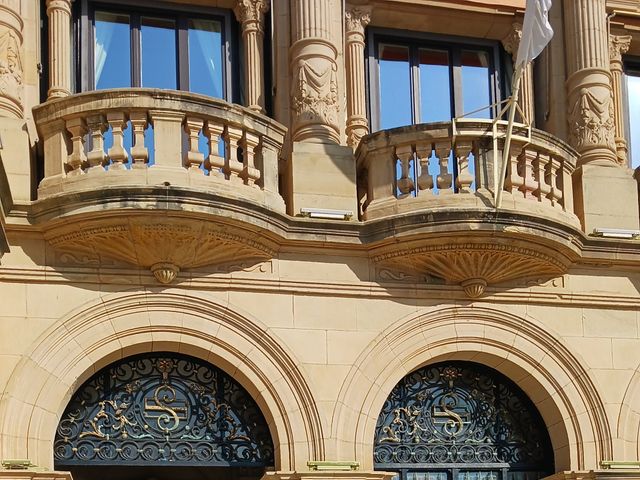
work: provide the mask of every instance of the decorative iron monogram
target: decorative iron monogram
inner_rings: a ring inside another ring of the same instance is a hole
[[[106,465],[135,465],[162,462],[178,465],[220,466],[224,465],[256,467],[273,465],[273,445],[266,422],[257,405],[245,390],[221,370],[189,357],[156,354],[131,358],[105,368],[89,380],[75,395],[68,406],[58,426],[54,448],[56,466],[101,464]]]
[[[408,375],[394,388],[387,400],[378,419],[374,449],[376,468],[395,468],[404,463],[407,468],[440,464],[459,464],[478,467],[487,466],[539,472],[552,472],[553,456],[548,435],[540,415],[525,394],[514,384],[497,372],[472,363],[449,362],[423,368]]]

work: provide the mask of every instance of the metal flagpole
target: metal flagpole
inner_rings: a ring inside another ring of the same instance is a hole
[[[521,77],[526,65],[524,62],[518,65],[515,72],[512,87],[512,93],[510,101],[510,105],[507,130],[503,150],[501,170],[501,174],[496,185],[495,200],[495,208],[499,209],[501,205],[502,197],[509,158],[510,148],[514,123],[518,100],[519,90],[521,81]]]

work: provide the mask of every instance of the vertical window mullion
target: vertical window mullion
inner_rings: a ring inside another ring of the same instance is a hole
[[[132,74],[131,82],[133,87],[138,87],[142,86],[141,75],[142,64],[141,47],[141,22],[140,15],[131,15],[130,19],[131,23],[131,76]]]
[[[418,54],[419,50],[414,44],[410,48],[410,60],[411,82],[412,114],[412,124],[417,124],[421,122],[420,99],[420,78]]]
[[[452,111],[454,117],[458,117],[464,114],[463,107],[462,77],[461,54],[459,47],[451,50],[452,62],[452,87],[453,107]]]
[[[189,50],[188,27],[188,21],[186,17],[181,15],[178,19],[177,26],[177,57],[178,74],[177,81],[178,89],[180,90],[189,91]]]

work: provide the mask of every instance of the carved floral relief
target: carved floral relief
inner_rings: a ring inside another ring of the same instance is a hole
[[[595,94],[593,89],[582,88],[570,112],[571,138],[571,143],[578,149],[594,146],[605,146],[615,150],[614,136],[615,134],[614,117],[614,105],[611,92],[607,91],[605,95],[600,98]]]
[[[0,95],[8,97],[21,105],[22,99],[23,69],[21,55],[20,40],[16,33],[11,30],[5,30],[0,36]]]
[[[316,59],[312,62],[301,58],[297,64],[297,70],[292,93],[293,107],[299,118],[300,123],[319,123],[328,124],[337,127],[338,123],[338,99],[337,66],[335,62],[327,59]]]

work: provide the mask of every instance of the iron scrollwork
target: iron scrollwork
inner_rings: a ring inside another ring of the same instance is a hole
[[[166,354],[157,354],[131,358],[103,369],[80,388],[69,404],[57,428],[54,450],[56,466],[73,465],[141,465],[162,462],[178,465],[263,467],[273,465],[273,445],[265,419],[255,402],[239,384],[219,369],[193,358]]]
[[[493,467],[543,472],[553,470],[553,455],[545,425],[532,403],[517,386],[497,372],[476,364],[461,362],[448,362],[425,367],[408,375],[394,388],[383,407],[377,422],[374,450],[375,461],[378,468],[405,466],[405,468],[456,465],[460,468]]]

